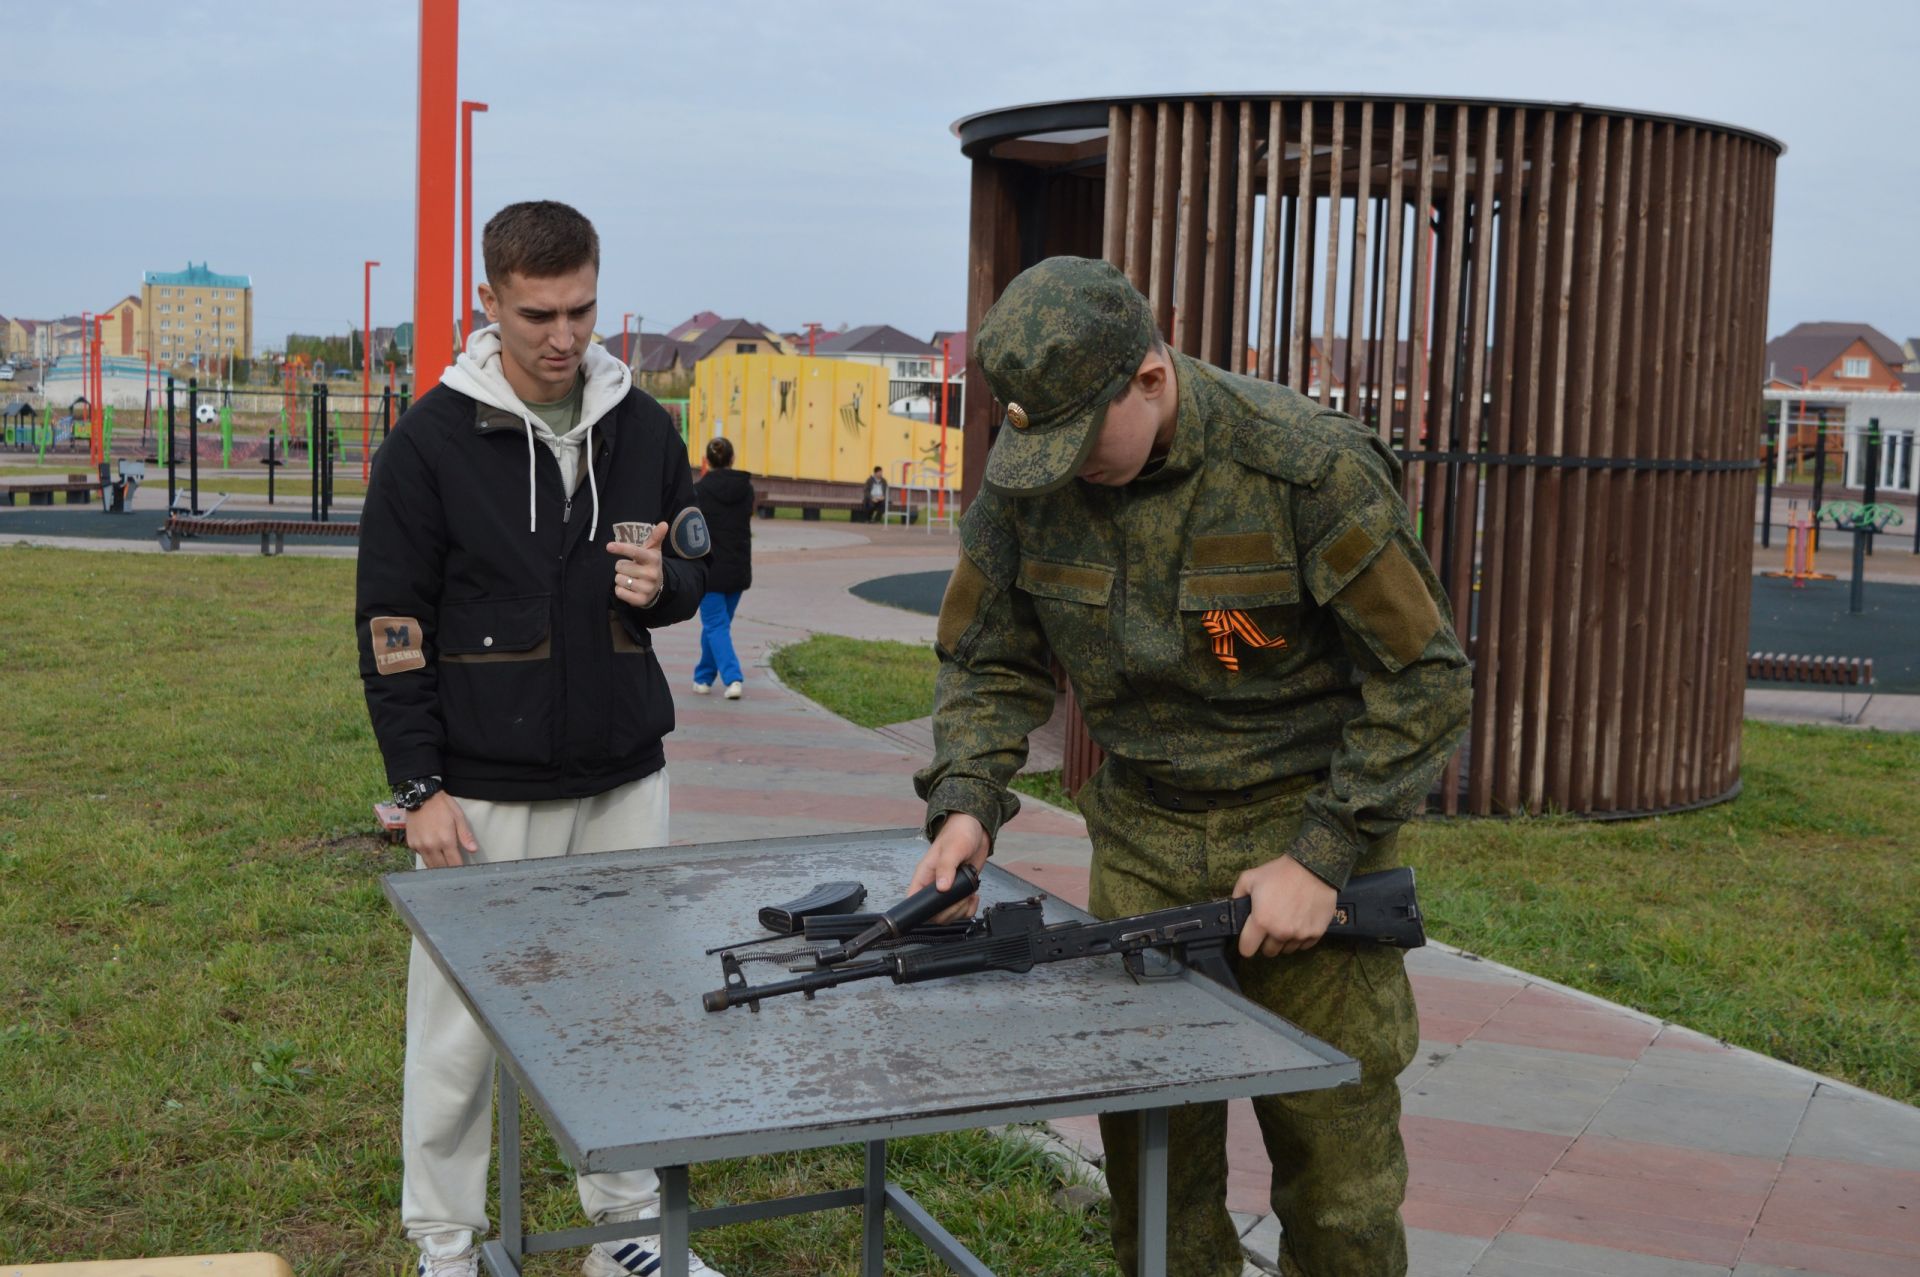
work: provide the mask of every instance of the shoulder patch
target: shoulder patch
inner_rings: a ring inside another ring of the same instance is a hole
[[[417,618],[397,616],[375,616],[369,622],[372,651],[377,672],[383,676],[421,669],[426,666],[422,627]]]
[[[672,521],[667,538],[668,543],[679,558],[694,559],[707,555],[711,547],[710,533],[703,515],[697,506],[689,506],[681,511]]]

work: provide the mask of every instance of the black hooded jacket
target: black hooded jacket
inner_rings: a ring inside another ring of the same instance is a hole
[[[375,457],[361,526],[356,624],[365,696],[390,783],[438,774],[455,797],[524,801],[591,796],[648,775],[664,766],[663,736],[675,725],[671,695],[652,650],[651,629],[690,618],[706,589],[707,560],[664,554],[664,589],[653,607],[638,609],[614,598],[615,558],[605,550],[612,520],[670,522],[696,503],[685,448],[666,412],[644,392],[629,390],[591,435],[592,493],[585,477],[570,500],[550,449],[532,445],[524,419],[443,385],[423,396],[400,421]],[[603,513],[590,536],[596,503]]]
[[[711,470],[695,484],[696,499],[707,523],[712,543],[706,589],[714,593],[741,593],[751,587],[751,527],[755,503],[750,473],[732,468],[717,468]]]

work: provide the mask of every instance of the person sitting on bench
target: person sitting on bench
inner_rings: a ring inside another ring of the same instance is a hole
[[[854,513],[854,522],[869,523],[884,521],[884,515],[887,499],[887,486],[882,467],[876,466],[865,485],[863,505]]]

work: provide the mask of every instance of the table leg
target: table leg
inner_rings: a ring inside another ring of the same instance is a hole
[[[863,1210],[862,1277],[882,1277],[884,1269],[884,1225],[886,1212],[885,1141],[878,1140],[867,1143]]]
[[[501,1064],[496,1063],[498,1087],[500,1238],[503,1248],[517,1267],[526,1255],[522,1213],[522,1190],[520,1152],[521,1141],[519,1091],[513,1074]]]
[[[1144,1110],[1139,1118],[1141,1127],[1138,1194],[1138,1261],[1140,1277],[1167,1277],[1167,1219],[1169,1119],[1166,1108]]]
[[[660,1277],[688,1277],[690,1234],[689,1222],[690,1208],[689,1172],[686,1166],[661,1167],[658,1172],[661,1186],[661,1245],[662,1267]]]

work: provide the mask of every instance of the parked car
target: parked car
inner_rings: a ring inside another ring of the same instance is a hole
[[[10,382],[14,380],[16,375],[16,368],[10,363],[0,363],[0,381],[5,381]]]

